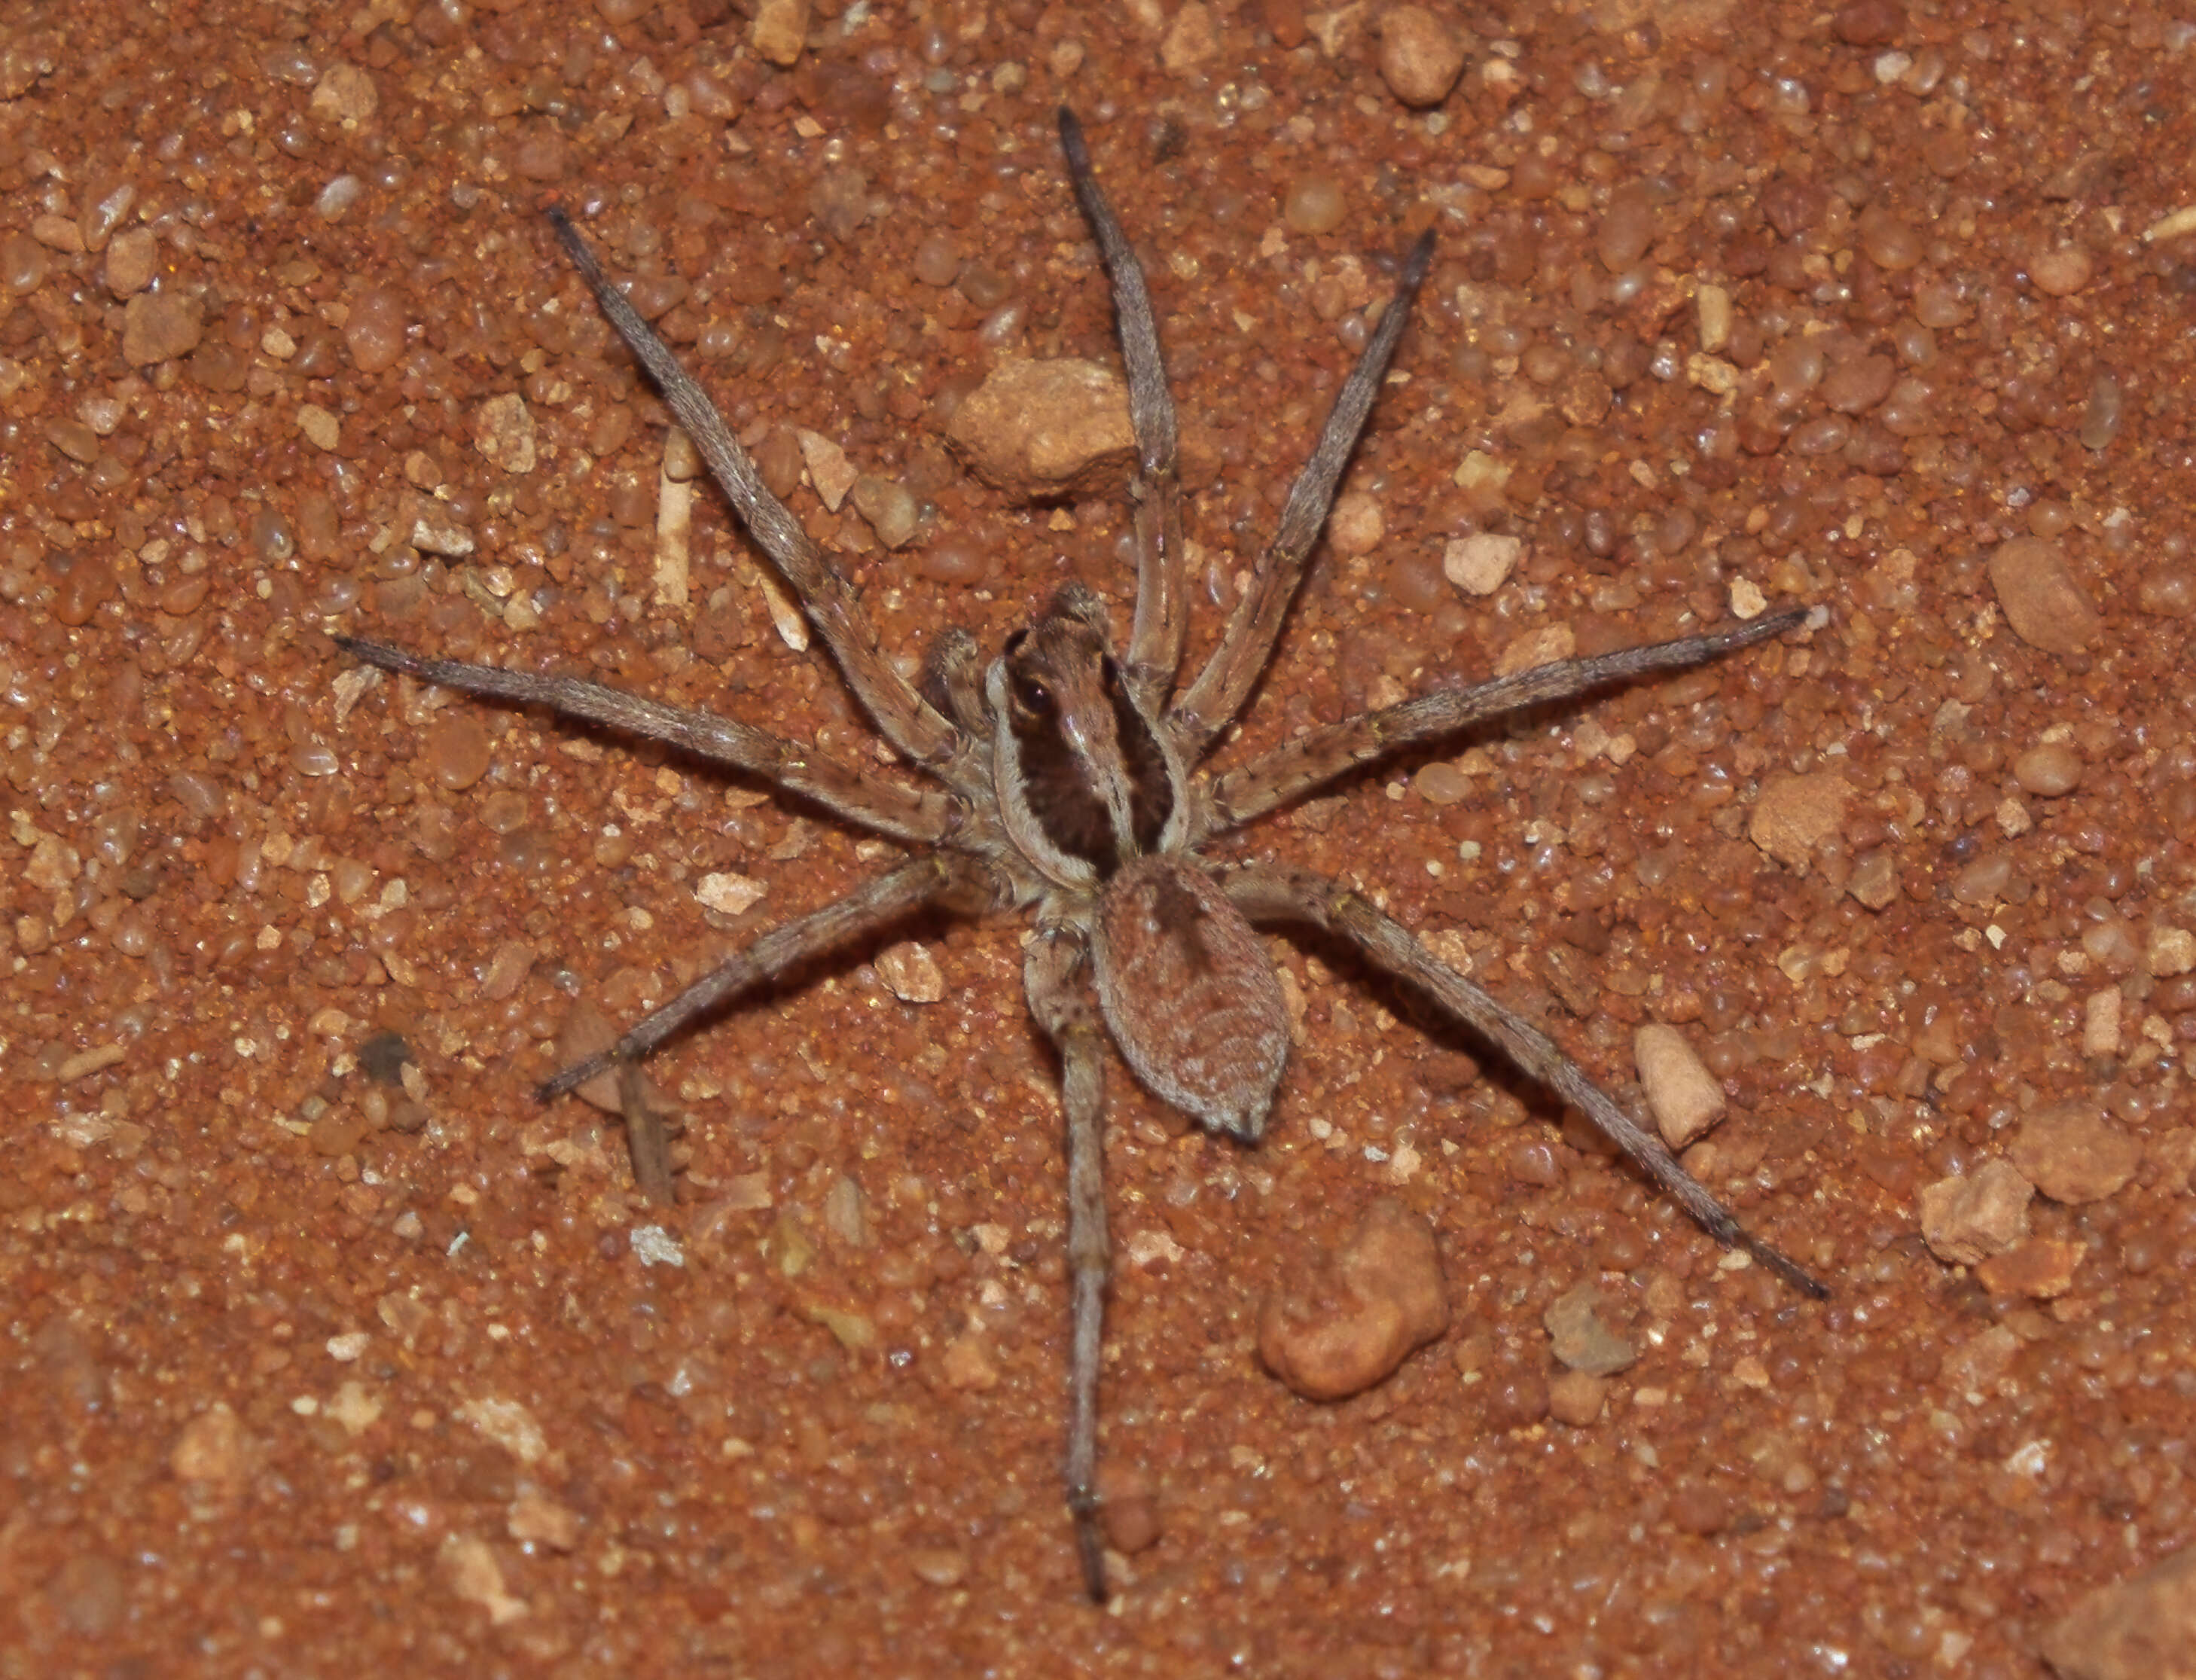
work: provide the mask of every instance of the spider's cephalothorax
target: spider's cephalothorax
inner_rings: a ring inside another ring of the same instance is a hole
[[[1087,587],[1069,586],[1034,627],[1014,633],[989,675],[985,689],[994,715],[996,792],[1011,836],[1047,881],[1038,924],[1071,929],[1088,946],[1097,996],[1115,1045],[1149,1089],[1210,1127],[1251,1141],[1260,1134],[1285,1063],[1288,1033],[1280,984],[1262,942],[1212,877],[1185,852],[1192,831],[1193,794],[1171,724],[1141,707],[1112,651],[1102,603]]]
[[[1432,257],[1428,233],[1403,262],[1397,291],[1344,385],[1247,588],[1195,676],[1178,689],[1188,610],[1174,415],[1143,272],[1095,178],[1078,124],[1063,110],[1059,125],[1071,180],[1112,283],[1139,460],[1133,491],[1137,571],[1134,622],[1121,649],[1097,593],[1070,585],[986,667],[965,632],[941,633],[916,684],[885,655],[852,586],[765,486],[708,398],[610,280],[567,216],[551,211],[552,227],[606,315],[652,377],[749,532],[792,589],[883,737],[930,785],[858,771],[803,745],[731,719],[656,702],[585,680],[425,656],[344,636],[340,645],[381,668],[653,737],[770,780],[908,848],[905,859],[851,893],[760,936],[597,1054],[557,1072],[541,1088],[552,1096],[614,1071],[643,1188],[661,1199],[673,1194],[670,1159],[637,1065],[684,1025],[822,951],[859,943],[916,910],[1026,912],[1035,924],[1024,967],[1029,1006],[1059,1053],[1067,1134],[1072,1334],[1067,1486],[1085,1582],[1094,1598],[1107,1591],[1096,1470],[1098,1376],[1109,1259],[1101,1174],[1106,1046],[1112,1044],[1150,1090],[1211,1128],[1249,1142],[1262,1133],[1284,1067],[1289,1036],[1279,979],[1254,923],[1307,924],[1338,937],[1502,1049],[1594,1123],[1706,1230],[1815,1296],[1823,1287],[1737,1220],[1539,1028],[1446,965],[1363,897],[1327,879],[1276,864],[1209,865],[1199,848],[1361,765],[1512,711],[1720,656],[1800,626],[1806,609],[1790,607],[1736,627],[1539,668],[1336,720],[1223,772],[1201,767],[1263,673]]]

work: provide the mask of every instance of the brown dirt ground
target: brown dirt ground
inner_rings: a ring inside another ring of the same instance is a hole
[[[1305,15],[1297,3],[815,6],[794,69],[764,65],[725,2],[18,4],[0,35],[0,665],[10,842],[0,1203],[0,1673],[897,1673],[2036,1674],[2041,1632],[2082,1595],[2189,1542],[2196,1225],[2181,1048],[2196,1036],[2196,735],[2187,661],[2196,237],[2155,226],[2190,201],[2192,30],[2161,5],[1516,3],[1447,14],[1464,73],[1438,107],[1413,111],[1383,78],[1380,7]],[[1381,541],[1318,563],[1236,753],[1425,684],[1469,680],[1545,630],[1593,651],[1722,619],[1752,591],[1828,609],[1812,632],[1385,768],[1240,843],[1363,883],[1623,1087],[1638,1024],[1680,1025],[1732,1098],[1696,1169],[1835,1287],[1819,1307],[1723,1256],[1521,1083],[1329,947],[1282,956],[1306,1009],[1270,1136],[1255,1153],[1191,1132],[1114,1071],[1106,1454],[1158,1516],[1103,1612],[1080,1598],[1062,1499],[1063,1191],[1051,1063],[1021,1004],[1017,924],[922,928],[945,997],[901,1002],[865,950],[676,1043],[652,1071],[686,1119],[681,1205],[640,1205],[610,1117],[529,1094],[575,1006],[626,1021],[760,928],[846,889],[890,851],[740,782],[552,719],[358,675],[329,630],[511,664],[562,665],[875,759],[836,678],[772,630],[750,549],[714,492],[696,499],[685,600],[656,586],[662,413],[548,237],[538,205],[569,204],[727,409],[783,469],[797,426],[916,492],[927,524],[898,554],[802,487],[791,503],[855,575],[892,649],[958,621],[992,645],[1067,574],[1127,599],[1118,499],[1008,506],[943,453],[941,419],[998,354],[1112,355],[1109,303],[1055,155],[1056,104],[1082,110],[1105,181],[1147,259],[1189,442],[1201,649],[1263,535],[1407,238],[1437,225],[1436,267],[1347,485],[1378,504]],[[1391,1194],[1436,1232],[1455,1321],[1384,1386],[1338,1405],[1300,1400],[1257,1365],[1259,1303]],[[2039,1196],[2015,1261],[1957,1267],[1923,1243],[1919,1191],[2003,1156],[2036,1110],[2097,1103],[2134,1175],[2078,1206]],[[1546,1306],[1585,1281],[1640,1354],[1585,1423],[1552,1417]],[[1842,780],[1820,821],[1749,838],[1762,786],[1779,772]],[[1483,599],[1443,578],[1444,546],[1477,531],[1522,539],[1517,570]],[[2026,536],[2048,544],[2043,591],[1991,561]],[[517,397],[535,427],[531,465],[488,424]],[[765,887],[737,915],[696,898],[711,874]]]

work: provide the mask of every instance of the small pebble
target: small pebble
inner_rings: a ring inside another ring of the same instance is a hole
[[[2093,1103],[2078,1098],[2035,1109],[2020,1123],[2008,1153],[2014,1166],[2044,1195],[2063,1204],[2077,1204],[2099,1201],[2115,1193],[2132,1178],[2141,1158],[2141,1142]]]
[[[546,1437],[532,1412],[523,1402],[492,1396],[481,1396],[457,1406],[455,1414],[508,1452],[522,1464],[530,1465],[540,1461],[548,1451]]]
[[[2012,761],[2014,780],[2024,791],[2046,798],[2058,798],[2073,791],[2082,779],[2083,760],[2072,747],[2063,742],[2047,742],[2021,753]]]
[[[1710,1129],[1726,1110],[1724,1088],[1703,1063],[1683,1032],[1667,1024],[1650,1023],[1637,1029],[1634,1036],[1635,1061],[1646,1099],[1664,1140],[1674,1149],[1683,1149]]]
[[[245,1464],[246,1437],[239,1417],[226,1402],[217,1401],[187,1423],[169,1454],[169,1468],[179,1480],[229,1487],[241,1480]]]
[[[2069,297],[2085,289],[2092,279],[2094,263],[2088,252],[2078,245],[2060,245],[2039,254],[2031,266],[2030,275],[2038,290],[2054,297]]]
[[[828,510],[836,512],[862,476],[841,446],[824,435],[801,429],[791,434],[798,447],[800,465],[805,466],[815,491]],[[789,474],[785,474],[783,489],[773,494],[789,494],[796,480]],[[786,437],[783,430],[773,433],[766,444]]]
[[[1405,105],[1423,108],[1441,103],[1458,80],[1465,61],[1464,41],[1445,20],[1419,5],[1405,4],[1387,11],[1380,20],[1379,72],[1392,94]]]
[[[1985,1260],[1976,1267],[1976,1276],[1993,1296],[2017,1295],[2037,1300],[2056,1299],[2069,1291],[2085,1248],[2080,1244],[2062,1239],[2033,1237],[2016,1246]]]
[[[1988,907],[1999,900],[2013,877],[2014,862],[2008,853],[1985,853],[1961,868],[1951,878],[1951,892],[1955,902],[1979,908]]]
[[[948,1388],[964,1392],[981,1392],[996,1387],[1001,1378],[983,1336],[979,1331],[967,1331],[947,1345],[941,1361],[942,1374]]]
[[[2136,601],[2141,610],[2151,615],[2176,620],[2186,619],[2196,614],[2196,573],[2185,567],[2165,566],[2147,572],[2138,580]]]
[[[2075,578],[2059,545],[2037,537],[2022,535],[2002,543],[1991,556],[1987,570],[2008,625],[2021,640],[2043,651],[2063,655],[2083,652],[2101,631],[2101,618]]]
[[[477,1537],[450,1534],[444,1540],[436,1558],[441,1574],[454,1596],[485,1611],[492,1625],[502,1626],[527,1616],[529,1606],[507,1592],[500,1563],[487,1544]]]
[[[146,367],[186,355],[199,347],[204,331],[204,305],[199,298],[169,292],[138,294],[130,297],[124,311],[123,355],[133,366]]]
[[[767,884],[733,872],[714,872],[704,875],[696,886],[695,897],[708,909],[732,916],[741,915],[767,894]]]
[[[378,90],[370,72],[358,66],[341,61],[330,66],[315,84],[309,99],[309,109],[314,118],[354,126],[370,121],[379,109]]]
[[[150,228],[136,228],[120,232],[110,243],[105,255],[102,276],[108,291],[118,298],[129,298],[149,286],[159,272],[159,238]]]
[[[1348,557],[1359,557],[1373,551],[1384,535],[1384,523],[1379,501],[1367,492],[1347,491],[1337,499],[1327,524],[1328,538],[1336,553]]]
[[[2084,1001],[2083,1041],[2083,1054],[2091,1058],[2115,1057],[2121,1053],[2122,994],[2116,986],[2107,986],[2089,995]]]
[[[749,35],[750,44],[759,57],[782,68],[789,68],[798,61],[805,44],[809,20],[809,0],[760,0],[754,9]]]
[[[1341,223],[1347,206],[1342,183],[1335,177],[1320,172],[1298,176],[1290,185],[1284,201],[1283,219],[1292,232],[1317,236],[1332,231]]]
[[[1653,204],[1645,189],[1634,181],[1616,187],[1596,228],[1596,253],[1605,269],[1613,274],[1621,274],[1640,264],[1651,246],[1657,228]]]
[[[1925,1241],[1934,1254],[1950,1263],[1974,1265],[2020,1242],[2029,1232],[2028,1206],[2035,1191],[2027,1179],[2010,1163],[1995,1158],[1966,1175],[1949,1177],[1924,1187],[1920,1193],[1920,1220]]]
[[[536,462],[536,431],[531,412],[523,398],[515,393],[506,393],[486,399],[474,412],[471,431],[475,447],[488,464],[500,471],[522,475],[533,471]]]
[[[834,1180],[825,1196],[823,1212],[824,1229],[833,1239],[847,1247],[858,1248],[868,1245],[869,1236],[864,1200],[858,1182],[842,1173]]]
[[[1669,1515],[1673,1526],[1683,1533],[1702,1539],[1719,1533],[1730,1526],[1734,1515],[1729,1498],[1719,1489],[1701,1481],[1689,1479],[1679,1483],[1671,1496]]]
[[[1548,1383],[1548,1412],[1558,1421],[1575,1428],[1589,1427],[1600,1418],[1609,1385],[1607,1378],[1585,1371],[1567,1369],[1557,1374]]]
[[[851,498],[857,511],[871,527],[881,543],[887,549],[897,549],[907,544],[917,528],[918,506],[914,494],[899,482],[864,474],[857,478],[851,489]]]
[[[1159,1504],[1148,1477],[1137,1469],[1102,1465],[1100,1471],[1101,1522],[1107,1545],[1122,1554],[1132,1556],[1154,1544],[1163,1532]]]
[[[2184,975],[2196,969],[2196,933],[2176,927],[2155,928],[2150,936],[2146,953],[2146,967],[2149,973],[2160,979]]]
[[[908,1567],[917,1578],[933,1586],[945,1588],[956,1586],[967,1577],[969,1560],[964,1551],[956,1548],[914,1548],[906,1554]]]
[[[485,725],[471,710],[454,708],[443,711],[429,730],[426,740],[426,754],[431,773],[439,785],[448,791],[459,791],[476,784],[488,771],[494,746]]]
[[[1804,871],[1812,863],[1817,847],[1837,836],[1843,824],[1851,788],[1843,777],[1829,771],[1801,775],[1779,773],[1765,780],[1748,822],[1748,836],[1763,852],[1794,869]]]
[[[1523,633],[1507,644],[1495,657],[1494,673],[1499,676],[1511,675],[1571,658],[1576,651],[1575,633],[1567,623],[1558,623]]]
[[[1856,859],[1846,888],[1852,897],[1871,910],[1882,910],[1895,900],[1901,887],[1896,860],[1888,851],[1875,848]]]
[[[306,403],[299,407],[298,422],[300,431],[313,446],[325,453],[335,451],[340,441],[340,422],[338,417],[331,411],[318,404]]]
[[[351,301],[342,332],[355,367],[361,372],[377,373],[392,367],[403,354],[407,328],[403,302],[397,293],[387,287],[372,286],[356,295]]]
[[[923,285],[941,289],[953,284],[960,271],[962,256],[950,236],[943,233],[933,233],[927,236],[917,248],[913,265],[914,276]]]
[[[942,973],[927,947],[919,942],[900,942],[878,953],[874,965],[879,977],[893,996],[904,1002],[934,1005],[946,995]]]
[[[1509,577],[1523,553],[1523,541],[1514,536],[1481,533],[1448,541],[1444,547],[1443,572],[1450,582],[1474,595],[1485,596],[1494,593]]]
[[[1599,1315],[1601,1299],[1594,1285],[1582,1283],[1568,1291],[1546,1308],[1542,1319],[1551,1336],[1552,1353],[1557,1362],[1569,1371],[1603,1378],[1627,1369],[1637,1360],[1638,1354],[1633,1344],[1610,1330]]]

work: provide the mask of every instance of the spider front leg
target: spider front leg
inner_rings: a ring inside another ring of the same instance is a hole
[[[1131,690],[1142,710],[1155,716],[1163,707],[1180,668],[1188,622],[1187,575],[1180,495],[1176,413],[1166,377],[1149,291],[1141,263],[1095,176],[1080,123],[1064,106],[1057,113],[1060,139],[1073,188],[1110,275],[1140,465],[1131,488],[1138,576],[1136,612],[1125,667]]]
[[[620,1071],[620,1100],[627,1116],[637,1179],[651,1192],[668,1186],[667,1153],[657,1158],[662,1145],[659,1121],[647,1107],[640,1084],[625,1074],[686,1024],[743,993],[786,973],[812,956],[860,938],[926,905],[960,898],[994,905],[1003,897],[995,885],[978,875],[980,865],[938,853],[906,863],[827,905],[769,931],[641,1020],[610,1048],[558,1071],[538,1088],[543,1100],[572,1090],[614,1069]]]
[[[1578,1109],[1718,1242],[1742,1250],[1812,1298],[1827,1299],[1829,1290],[1792,1260],[1751,1233],[1674,1158],[1659,1138],[1648,1132],[1596,1086],[1586,1072],[1542,1031],[1432,955],[1407,930],[1342,884],[1306,871],[1260,865],[1230,872],[1222,881],[1228,896],[1251,921],[1305,922],[1346,938],[1374,964],[1423,990],[1458,1019],[1502,1048],[1522,1069]]]
[[[1069,1223],[1067,1252],[1072,1290],[1071,1412],[1066,1465],[1066,1491],[1086,1588],[1095,1602],[1107,1597],[1096,1475],[1098,1400],[1104,1308],[1111,1265],[1103,1181],[1104,1066],[1107,1036],[1089,988],[1088,951],[1079,933],[1058,927],[1041,929],[1027,950],[1025,988],[1033,1015],[1060,1054],[1068,1158]]]
[[[1197,840],[1227,832],[1303,795],[1321,783],[1413,743],[1447,737],[1482,721],[1650,674],[1694,666],[1775,637],[1803,623],[1811,609],[1800,606],[1780,609],[1742,626],[1588,658],[1556,661],[1459,690],[1429,694],[1314,730],[1209,782],[1193,830]]]
[[[748,528],[795,592],[834,655],[850,687],[890,743],[906,758],[964,792],[981,784],[983,765],[965,736],[923,698],[887,655],[852,584],[762,482],[749,457],[731,434],[718,410],[667,345],[618,290],[564,211],[552,208],[546,213],[559,241],[595,295],[606,318],[656,382],[663,398]]]
[[[1222,638],[1195,680],[1166,717],[1185,763],[1194,764],[1242,707],[1269,658],[1314,546],[1325,527],[1342,475],[1360,436],[1430,264],[1435,237],[1430,228],[1415,243],[1405,261],[1396,292],[1338,396],[1311,456],[1293,484],[1275,535],[1258,561],[1250,588],[1231,613]]]

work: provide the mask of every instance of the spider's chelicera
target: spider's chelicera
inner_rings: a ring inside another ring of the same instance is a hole
[[[1097,1394],[1109,1260],[1101,1171],[1104,1073],[1109,1040],[1150,1090],[1211,1129],[1250,1142],[1263,1130],[1289,1047],[1283,992],[1255,923],[1305,924],[1338,937],[1486,1037],[1589,1119],[1719,1242],[1741,1249],[1811,1296],[1825,1293],[1800,1267],[1751,1233],[1537,1026],[1447,966],[1360,893],[1308,871],[1264,863],[1215,865],[1200,855],[1206,844],[1371,761],[1518,709],[1718,657],[1800,626],[1807,609],[1789,608],[1719,632],[1517,673],[1467,690],[1436,692],[1322,726],[1224,772],[1200,767],[1263,673],[1430,263],[1430,231],[1409,251],[1396,292],[1349,377],[1216,646],[1186,687],[1176,687],[1188,615],[1174,411],[1143,272],[1093,173],[1080,124],[1062,110],[1059,127],[1071,181],[1111,278],[1140,464],[1131,486],[1137,573],[1134,619],[1124,649],[1095,592],[1071,583],[987,664],[965,631],[942,633],[914,683],[887,656],[852,586],[764,484],[711,401],[615,286],[564,214],[549,212],[557,236],[748,528],[795,592],[878,730],[929,787],[864,773],[748,724],[637,697],[588,681],[438,659],[344,636],[341,647],[386,670],[654,738],[771,781],[907,848],[907,858],[845,897],[764,934],[596,1054],[559,1071],[540,1088],[546,1098],[615,1072],[643,1185],[663,1194],[671,1174],[637,1065],[679,1029],[824,950],[853,945],[914,911],[1026,912],[1035,923],[1024,973],[1029,1007],[1060,1055],[1067,1145],[1072,1336],[1066,1485],[1084,1578],[1094,1599],[1107,1591],[1096,1477]]]

